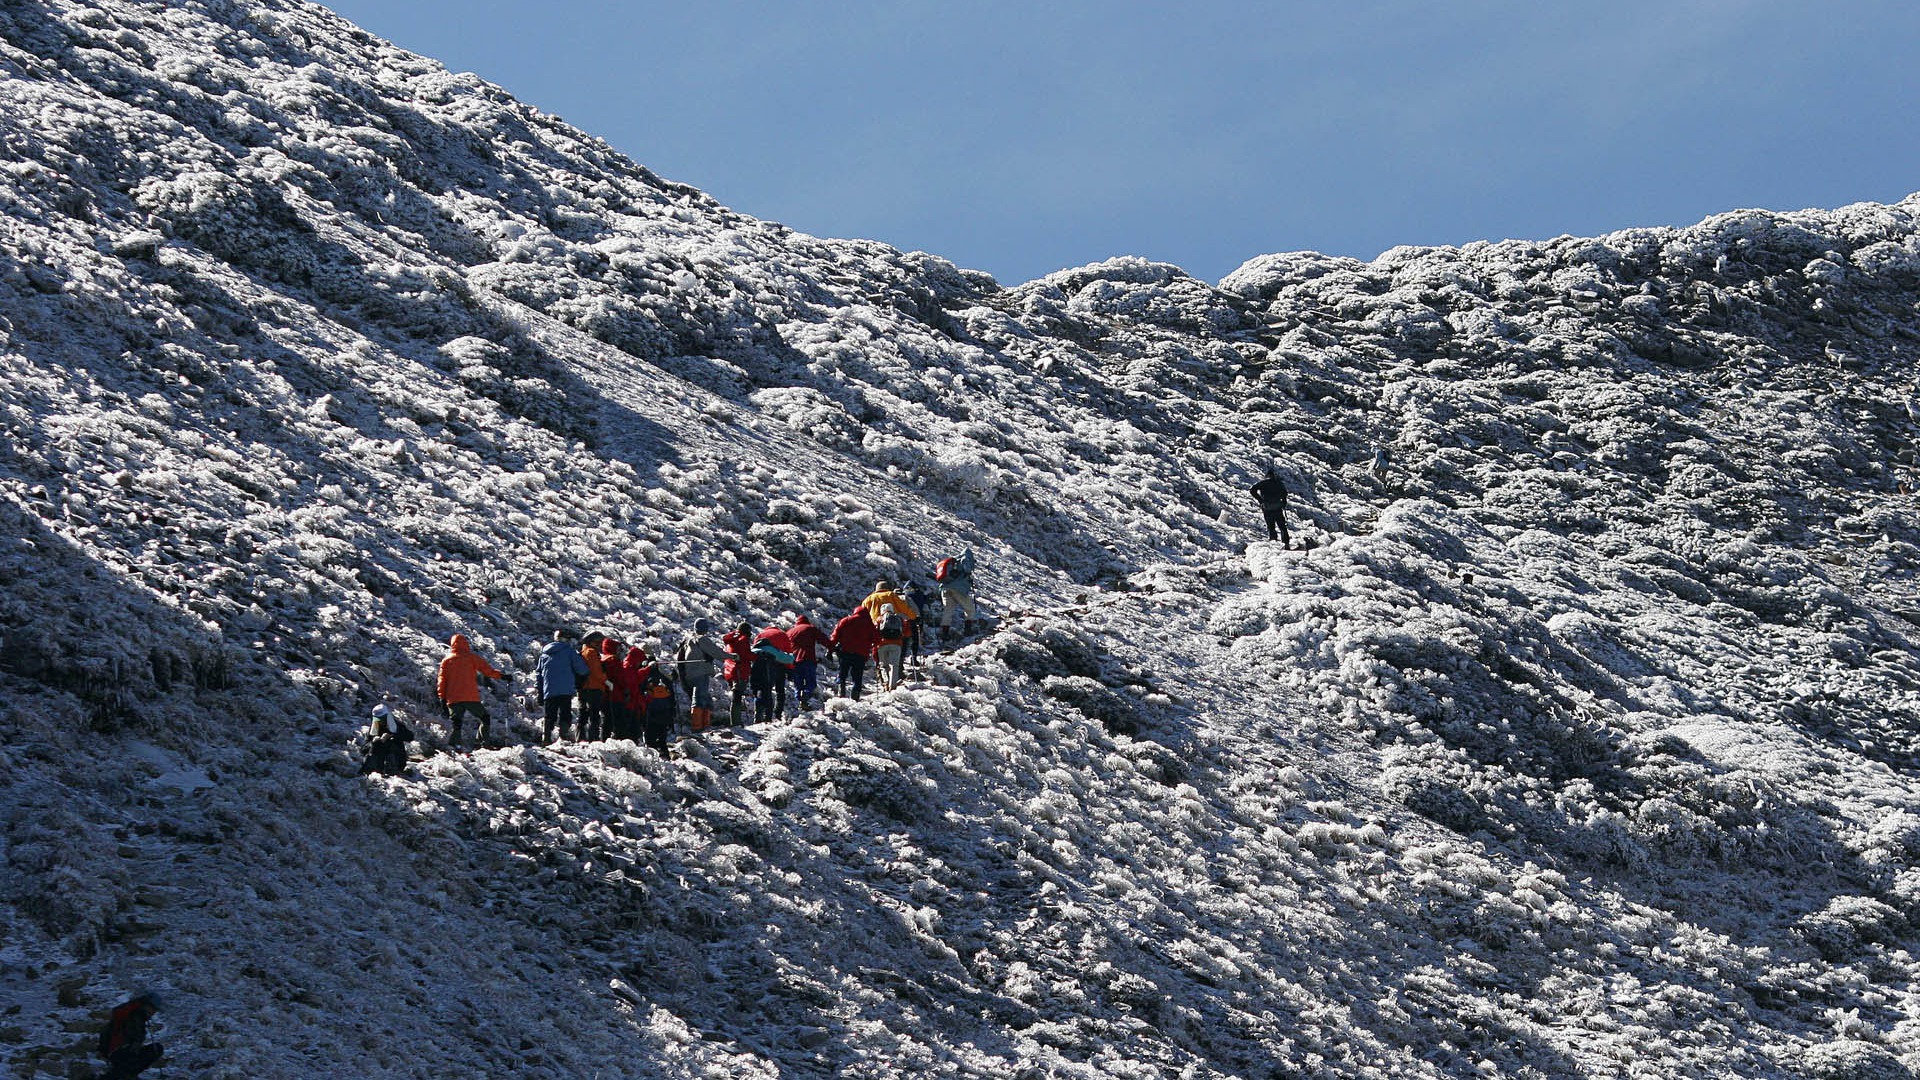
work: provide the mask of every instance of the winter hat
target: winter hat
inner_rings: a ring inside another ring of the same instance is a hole
[[[699,618],[694,621],[692,628],[696,634],[705,634],[709,632],[711,628],[709,621],[703,618]]]
[[[376,719],[384,719],[390,714],[391,710],[386,704],[382,703],[375,706],[372,711],[372,717]]]
[[[876,582],[876,591],[885,591],[892,588],[888,579],[881,579]]]

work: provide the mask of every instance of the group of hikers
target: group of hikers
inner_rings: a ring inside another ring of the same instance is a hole
[[[834,693],[860,700],[871,665],[883,691],[903,685],[908,659],[918,660],[931,644],[926,616],[939,601],[939,631],[946,639],[973,634],[980,617],[973,595],[976,557],[970,547],[935,564],[933,576],[937,592],[905,581],[897,588],[886,578],[828,630],[802,613],[789,625],[768,625],[757,631],[745,620],[719,636],[709,619],[697,619],[673,655],[597,631],[578,638],[568,629],[557,629],[536,658],[534,696],[541,718],[541,741],[625,739],[644,742],[665,756],[680,718],[680,701],[687,702],[686,728],[696,736],[716,726],[743,727],[750,698],[755,724],[787,718],[790,687],[795,708],[808,711],[820,696],[819,666],[823,659],[835,662]],[[491,744],[494,729],[482,695],[482,683],[509,683],[509,676],[476,652],[466,634],[454,634],[438,670],[436,694],[448,726],[448,745],[461,747],[467,719],[472,718],[476,745]],[[388,705],[374,708],[363,771],[396,774],[404,770],[412,731]],[[716,722],[713,680],[718,677],[730,692],[723,718]]]
[[[730,692],[722,727],[744,726],[748,698],[754,701],[753,722],[779,721],[787,717],[790,687],[796,708],[808,711],[820,695],[818,664],[824,659],[836,662],[834,693],[860,700],[871,665],[883,690],[893,690],[903,683],[907,659],[919,660],[928,640],[923,612],[930,611],[937,594],[908,581],[897,587],[885,579],[828,630],[802,613],[789,626],[769,625],[756,631],[744,620],[716,638],[711,621],[697,618],[673,656],[596,631],[577,639],[571,630],[556,629],[535,660],[535,698],[541,717],[541,741],[626,739],[643,742],[665,755],[680,717],[680,699],[687,701],[686,729],[697,735],[716,726],[713,680],[717,676]],[[447,722],[449,746],[461,747],[466,719],[473,719],[476,745],[491,744],[494,730],[481,691],[483,682],[509,677],[474,651],[466,634],[454,634],[438,672],[436,694]],[[972,593],[976,558],[970,546],[959,555],[941,559],[934,569],[942,635],[951,634],[958,615],[961,635],[972,633],[979,615]],[[374,709],[363,772],[400,773],[413,731],[384,703]],[[1271,467],[1250,489],[1262,512],[1269,539],[1292,547],[1287,524],[1288,490],[1276,467]],[[1374,471],[1384,471],[1385,452],[1375,446]]]

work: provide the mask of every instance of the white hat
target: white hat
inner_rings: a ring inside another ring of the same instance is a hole
[[[390,713],[390,709],[386,704],[382,704],[376,705],[372,711],[372,716],[377,719],[387,717]]]

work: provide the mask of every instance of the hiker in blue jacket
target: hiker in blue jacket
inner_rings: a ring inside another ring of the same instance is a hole
[[[543,743],[550,744],[555,740],[556,727],[572,736],[575,732],[572,714],[572,700],[589,673],[589,669],[576,644],[572,632],[563,629],[555,631],[551,642],[542,648],[536,664],[536,691],[544,709]]]
[[[940,625],[943,639],[951,640],[953,619],[956,612],[963,613],[961,634],[973,632],[977,611],[973,596],[973,580],[975,569],[975,555],[970,545],[959,556],[942,559],[936,566],[935,579],[939,583],[942,608]]]

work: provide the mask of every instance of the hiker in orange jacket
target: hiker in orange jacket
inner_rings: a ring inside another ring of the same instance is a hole
[[[609,686],[600,647],[605,638],[604,634],[594,630],[584,637],[580,653],[589,671],[580,688],[580,726],[582,740],[606,739],[609,726],[608,697]]]
[[[477,718],[476,740],[480,744],[485,744],[491,736],[490,715],[481,702],[479,678],[507,680],[507,676],[474,652],[466,635],[454,634],[449,641],[449,652],[438,667],[437,696],[445,708],[450,728],[450,745],[458,746],[461,741],[460,729],[463,716],[470,713]]]

